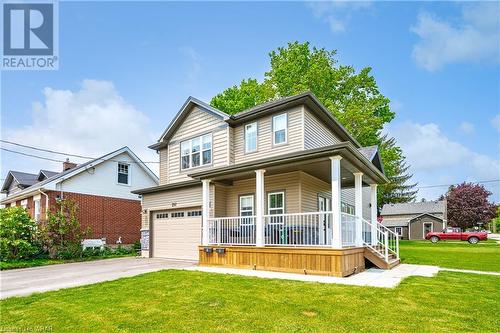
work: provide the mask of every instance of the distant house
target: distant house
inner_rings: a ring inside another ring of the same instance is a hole
[[[119,242],[130,244],[140,239],[141,215],[141,198],[136,194],[132,194],[131,190],[158,185],[158,178],[127,146],[111,153],[79,165],[67,161],[63,163],[63,167],[61,172],[41,170],[36,174],[16,171],[9,171],[2,186],[1,192],[7,196],[0,201],[4,206],[22,206],[26,208],[32,218],[39,222],[46,220],[47,213],[60,199],[69,199],[75,202],[79,208],[78,218],[83,228],[90,227],[92,231],[91,238],[106,238],[106,243],[113,244]]]
[[[426,202],[403,203],[397,204],[388,204],[384,205],[381,212],[382,224],[396,233],[400,235],[402,239],[407,239],[414,240],[425,239],[425,236],[428,232],[441,230],[446,227],[446,205],[445,201],[428,201]]]

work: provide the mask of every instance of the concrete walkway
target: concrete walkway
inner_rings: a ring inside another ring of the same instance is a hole
[[[194,266],[194,262],[177,261],[161,259],[139,258],[132,258],[105,259],[101,260],[84,262],[52,265],[22,269],[9,270],[0,272],[0,299],[15,296],[25,296],[34,293],[84,285],[113,280],[166,269],[184,268]]]
[[[210,267],[195,266],[184,268],[186,270],[191,270],[214,273],[231,274],[263,278],[282,279],[300,281],[325,283],[349,285],[391,288],[395,287],[405,278],[411,276],[433,277],[439,272],[440,268],[436,266],[402,264],[390,270],[384,270],[372,268],[360,273],[345,278],[324,276],[297,274],[276,272],[252,270]]]

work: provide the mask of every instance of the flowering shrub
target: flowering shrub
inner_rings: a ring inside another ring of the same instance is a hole
[[[28,259],[40,252],[40,247],[38,244],[36,236],[37,228],[36,222],[32,220],[26,210],[22,207],[10,207],[0,209],[0,257],[2,261],[16,260],[21,259]]]

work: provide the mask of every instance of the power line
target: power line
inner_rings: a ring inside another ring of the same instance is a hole
[[[96,158],[88,156],[69,153],[46,149],[28,145],[18,143],[10,141],[4,140],[0,140],[1,142],[17,146],[34,150],[40,151],[67,156],[75,157],[84,159],[93,160],[107,160],[103,158]],[[4,150],[14,153],[18,153],[20,154],[37,158],[50,160],[60,162],[57,160],[52,160],[52,159],[15,151],[1,148]],[[119,161],[110,159],[109,161],[121,162],[126,163],[159,163],[159,161],[144,161],[140,162],[132,161]],[[61,162],[65,161],[60,161]]]
[[[447,187],[457,185],[461,184],[460,183],[457,183],[453,184],[445,184],[437,185],[419,186],[415,187],[419,189],[426,188],[430,188],[443,187]],[[487,183],[496,182],[500,182],[500,179],[495,179],[491,180],[473,181],[470,182],[473,183]]]
[[[12,150],[2,147],[0,147],[0,149],[5,151],[22,155],[26,156],[40,159],[45,160],[56,162],[65,162],[62,160],[58,160],[50,158],[44,157],[39,156],[31,154],[21,152]]]

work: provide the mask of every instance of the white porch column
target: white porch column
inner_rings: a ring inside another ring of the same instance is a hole
[[[208,221],[209,217],[210,201],[210,180],[202,180],[202,245],[206,246],[209,245],[209,225]]]
[[[371,192],[370,193],[370,199],[371,211],[370,215],[371,231],[371,244],[373,245],[377,245],[378,241],[377,236],[377,222],[378,224],[377,217],[377,184],[371,184],[370,187]]]
[[[332,208],[331,206],[332,214],[332,244],[331,244],[333,248],[342,248],[341,221],[341,179],[340,162],[342,158],[341,156],[330,156],[331,162],[331,184]]]
[[[355,182],[355,211],[356,219],[355,223],[356,227],[355,232],[355,240],[356,246],[363,246],[363,225],[362,221],[363,217],[362,194],[362,179],[363,173],[357,172],[358,173],[353,173]]]
[[[264,219],[263,217],[264,213],[265,197],[265,193],[264,176],[265,170],[260,169],[255,171],[256,173],[256,225],[255,229],[256,233],[256,246],[263,247],[264,245]]]

